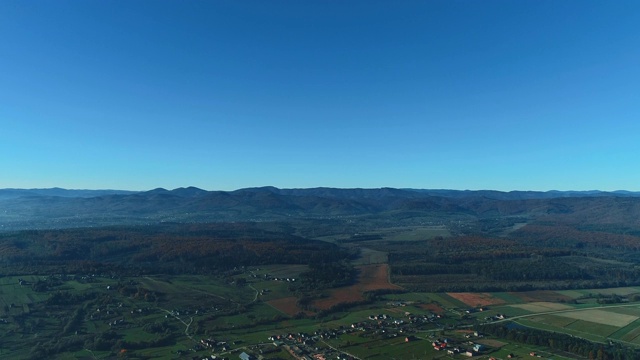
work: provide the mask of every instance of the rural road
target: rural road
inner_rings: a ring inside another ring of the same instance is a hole
[[[186,326],[185,333],[186,336],[190,339],[194,341],[193,336],[188,334],[188,332],[189,328],[193,321],[193,317],[190,317],[190,320],[188,324],[179,317],[170,311],[162,308],[158,308],[161,310],[167,313],[172,316],[176,319],[182,323]]]
[[[251,303],[253,303],[257,301],[259,295],[259,291],[252,286],[254,285],[249,284],[249,287],[253,290],[255,291],[255,295],[254,298]]]

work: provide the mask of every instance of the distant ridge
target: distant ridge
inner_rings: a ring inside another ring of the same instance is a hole
[[[52,188],[24,189],[9,188],[5,189],[0,189],[0,199],[13,198],[27,196],[47,196],[70,197],[83,197],[83,198],[112,195],[127,195],[137,193],[136,191],[118,190],[97,190],[75,189],[65,189],[57,187]]]
[[[620,190],[612,192],[608,192],[596,190],[580,191],[561,191],[557,190],[543,191],[511,191],[507,192],[492,190],[458,190],[436,189],[409,189],[404,190],[420,192],[434,196],[440,196],[458,198],[476,196],[480,196],[495,199],[507,200],[528,199],[546,199],[572,197],[590,197],[613,196],[621,196],[640,197],[640,192],[636,192]]]
[[[0,199],[15,198],[29,196],[53,196],[73,198],[78,197],[85,198],[115,195],[150,194],[164,194],[188,198],[205,196],[212,193],[227,193],[231,194],[254,193],[272,193],[280,195],[301,196],[312,196],[332,198],[353,198],[415,197],[415,192],[424,195],[452,198],[485,197],[490,199],[505,200],[544,199],[575,197],[640,197],[640,192],[621,190],[609,192],[597,190],[579,191],[562,191],[558,190],[542,191],[525,191],[469,190],[436,189],[394,188],[389,187],[377,188],[335,188],[327,187],[305,188],[279,188],[270,186],[246,188],[230,191],[208,191],[192,186],[170,190],[163,188],[157,188],[146,191],[113,190],[109,189],[99,190],[52,188],[22,189],[14,188],[0,189]]]
[[[0,189],[0,230],[58,228],[172,222],[287,221],[294,219],[342,219],[346,217],[373,217],[392,222],[410,219],[430,219],[427,221],[443,221],[452,217],[464,219],[481,219],[499,216],[520,216],[538,218],[551,214],[587,218],[594,222],[624,219],[634,222],[640,217],[640,193],[628,191],[605,192],[601,191],[514,191],[506,192],[487,190],[405,189],[389,188],[366,189],[360,188],[347,189],[323,187],[303,189],[280,189],[272,186],[240,189],[233,191],[208,191],[191,186],[170,190],[158,188],[147,191],[41,189]]]

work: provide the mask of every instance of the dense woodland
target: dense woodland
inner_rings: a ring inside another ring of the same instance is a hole
[[[540,289],[560,289],[640,285],[640,238],[635,231],[612,225],[595,227],[567,222],[546,222],[529,224],[501,237],[473,226],[466,229],[467,233],[451,238],[438,237],[418,242],[381,242],[367,244],[377,250],[388,251],[394,281],[410,289],[426,291],[510,291]]]
[[[308,233],[314,222],[304,224],[304,230],[300,231],[289,225],[275,223],[268,226],[255,223],[178,224],[147,226],[52,230],[36,230],[0,233],[0,260],[4,274],[18,273],[83,272],[93,271],[133,274],[166,273],[213,274],[239,267],[272,264],[308,264],[310,268],[303,278],[310,288],[344,285],[353,280],[355,272],[345,261],[357,257],[359,246],[387,252],[393,280],[409,290],[434,291],[484,291],[586,288],[640,285],[640,237],[631,229],[611,226],[589,227],[580,224],[547,222],[542,224],[534,222],[501,237],[472,226],[466,229],[467,234],[428,238],[422,241],[386,241],[377,234],[353,235],[347,238],[348,247],[302,237],[293,233]]]
[[[29,273],[47,273],[56,270],[68,273],[104,270],[121,273],[169,273],[210,274],[244,266],[254,266],[270,264],[321,264],[339,262],[349,258],[352,254],[330,243],[307,239],[281,232],[266,231],[251,224],[200,224],[184,225],[176,224],[119,228],[112,227],[104,228],[26,231],[0,234],[0,262],[4,265],[1,270],[6,274],[14,271],[30,269]]]

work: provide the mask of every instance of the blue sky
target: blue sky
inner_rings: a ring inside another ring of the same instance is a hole
[[[139,190],[193,186],[211,190],[230,190],[249,186],[306,187],[395,187],[514,190],[640,190],[640,2],[636,1],[324,1],[9,1],[0,3],[0,188],[17,187],[109,188]]]

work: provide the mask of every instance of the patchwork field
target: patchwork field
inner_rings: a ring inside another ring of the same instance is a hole
[[[450,296],[445,293],[425,293],[424,298],[433,301],[446,308],[460,308],[465,307],[465,304],[454,298]]]
[[[565,304],[557,304],[546,302],[537,303],[508,305],[508,307],[528,311],[533,314],[523,314],[514,316],[513,321],[524,326],[555,332],[560,332],[601,343],[614,339],[626,344],[636,346],[640,345],[640,304],[621,304],[605,306],[599,305],[587,309],[583,303],[582,308],[573,308]]]
[[[637,344],[640,344],[640,320],[636,320],[636,321],[619,330],[617,333],[612,334],[612,338],[620,339],[620,340]]]
[[[618,327],[623,327],[638,319],[637,316],[623,314],[597,309],[589,309],[585,310],[558,313],[557,315],[574,319],[588,321],[590,322]]]

